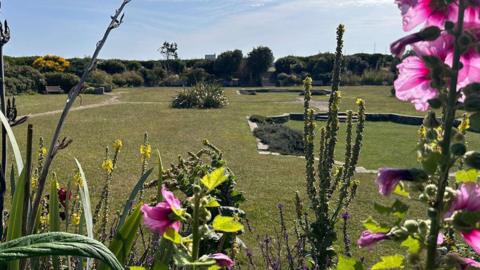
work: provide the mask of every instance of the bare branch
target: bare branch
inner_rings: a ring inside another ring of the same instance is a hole
[[[78,84],[69,92],[66,104],[60,117],[51,142],[48,153],[45,159],[44,165],[38,180],[38,188],[36,192],[33,205],[30,214],[29,212],[28,233],[32,233],[34,225],[35,217],[39,207],[49,170],[55,154],[62,146],[66,147],[70,142],[65,141],[65,138],[59,145],[57,142],[68,114],[77,97],[78,97],[89,74],[94,67],[99,54],[112,30],[120,25],[119,17],[120,17],[124,8],[132,0],[123,0],[122,4],[116,11],[101,40],[96,45],[94,53],[88,66],[85,70]],[[116,27],[112,27],[113,25],[117,25]]]

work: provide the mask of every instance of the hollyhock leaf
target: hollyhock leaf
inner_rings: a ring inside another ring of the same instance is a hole
[[[219,202],[213,197],[210,197],[206,206],[207,207],[212,208],[216,207],[220,207],[221,206]]]
[[[478,222],[480,222],[480,212],[461,211],[463,212],[456,212],[453,218],[453,224],[456,229],[463,232],[467,232],[475,228]]]
[[[169,226],[163,235],[163,239],[164,238],[176,244],[181,244],[182,242],[182,236],[174,229],[170,227]]]
[[[221,167],[206,175],[201,179],[202,184],[209,190],[207,191],[211,191],[221,184],[226,181],[228,177],[225,174],[225,168]]]
[[[353,258],[347,257],[340,255],[338,259],[337,270],[363,270],[364,268],[361,262],[360,262]]]
[[[371,231],[373,233],[387,233],[392,229],[388,226],[389,225],[381,224],[376,221],[371,217],[370,217],[366,219],[368,220],[363,221],[363,227],[367,230]]]
[[[403,183],[401,181],[395,188],[393,192],[395,194],[402,197],[406,198],[410,198],[410,194],[406,190]]]
[[[381,214],[388,215],[392,215],[400,219],[403,219],[406,215],[408,211],[409,207],[408,205],[397,199],[392,205],[393,206],[385,206],[380,204],[376,202],[374,202],[374,206],[375,210]]]
[[[436,152],[432,152],[434,153],[431,153],[426,157],[422,160],[422,166],[425,171],[429,174],[433,174],[436,172],[438,165],[440,162],[442,158],[441,154]]]
[[[478,170],[471,168],[472,169],[458,171],[455,175],[456,181],[458,183],[473,183],[477,182],[477,181],[479,174]]]
[[[394,269],[402,269],[405,267],[404,264],[405,259],[404,256],[397,254],[390,256],[385,256],[381,257],[381,261],[375,264],[371,269],[372,270]]]
[[[407,248],[409,253],[412,254],[416,254],[420,251],[421,247],[421,242],[411,236],[407,236],[409,237],[401,243],[401,246]]]
[[[232,233],[237,232],[243,230],[243,225],[232,217],[223,216],[217,215],[213,221],[213,227],[215,231],[229,232]]]

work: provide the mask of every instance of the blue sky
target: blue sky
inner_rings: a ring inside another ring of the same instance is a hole
[[[335,44],[335,27],[340,23],[346,24],[345,49],[347,54],[359,52],[377,52],[386,53],[390,42],[402,36],[400,15],[392,0],[133,0],[126,8],[125,22],[120,28],[114,31],[101,55],[102,58],[139,59],[158,59],[162,56],[156,51],[163,41],[176,41],[179,46],[179,55],[183,58],[200,58],[209,53],[216,53],[237,48],[246,53],[258,45],[270,46],[276,58],[288,55],[310,55],[320,52],[333,51]],[[16,56],[55,54],[67,57],[81,57],[90,55],[108,22],[110,16],[122,0],[3,0],[0,18],[8,20],[12,30],[12,39],[5,49],[6,54]]]

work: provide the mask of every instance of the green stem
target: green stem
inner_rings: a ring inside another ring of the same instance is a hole
[[[192,246],[193,244],[192,251],[192,257],[193,261],[197,261],[199,256],[199,246],[200,242],[199,227],[199,218],[200,198],[200,194],[195,194],[194,208],[193,215],[193,222],[192,229],[193,241]],[[194,269],[197,267],[193,266],[192,268]]]
[[[465,5],[464,1],[459,1],[459,13],[458,17],[457,28],[454,33],[455,37],[455,42],[454,55],[452,67],[454,73],[451,79],[443,126],[444,132],[444,137],[441,145],[443,158],[440,170],[440,175],[438,185],[438,189],[435,204],[433,208],[429,209],[429,214],[431,222],[430,232],[428,239],[426,266],[426,270],[436,269],[437,238],[442,224],[441,216],[444,209],[444,196],[445,190],[448,185],[449,173],[451,167],[450,150],[451,139],[453,128],[453,123],[455,119],[457,96],[457,90],[458,74],[461,67],[460,59],[461,55],[461,49],[459,45],[460,36],[462,35],[464,22]]]

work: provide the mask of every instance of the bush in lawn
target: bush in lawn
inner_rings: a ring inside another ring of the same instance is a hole
[[[212,108],[220,108],[226,106],[228,103],[228,101],[224,94],[223,88],[217,84],[207,83],[199,83],[192,87],[184,89],[176,96],[172,102],[172,108],[201,108],[205,109]]]
[[[108,61],[104,61],[98,64],[98,68],[110,74],[114,74],[121,73],[125,72],[127,69],[125,65],[121,62],[117,60],[106,60]]]
[[[57,72],[48,72],[50,73],[45,73],[45,77],[46,79],[47,85],[54,86],[59,86],[63,89],[65,93],[68,93],[80,80],[80,78],[74,74]]]
[[[37,92],[44,90],[46,83],[45,76],[37,70],[29,66],[17,66],[7,65],[5,71],[5,80],[6,88],[9,94],[18,94],[32,91]]]
[[[114,74],[112,77],[113,77],[113,83],[118,86],[121,87],[136,87],[141,86],[144,84],[144,80],[142,76],[141,76],[137,73],[133,71],[126,71],[126,72]]]
[[[303,133],[299,131],[283,125],[277,124],[260,124],[254,131],[254,135],[262,141],[262,143],[269,145],[269,151],[287,155],[302,155],[304,152]]]
[[[67,68],[70,66],[70,62],[64,58],[60,57],[61,56],[49,55],[45,55],[47,56],[40,57],[35,60],[32,65],[39,70],[43,72],[62,72]]]
[[[279,73],[277,76],[277,85],[280,86],[290,86],[299,85],[301,82],[301,78],[294,74]]]

